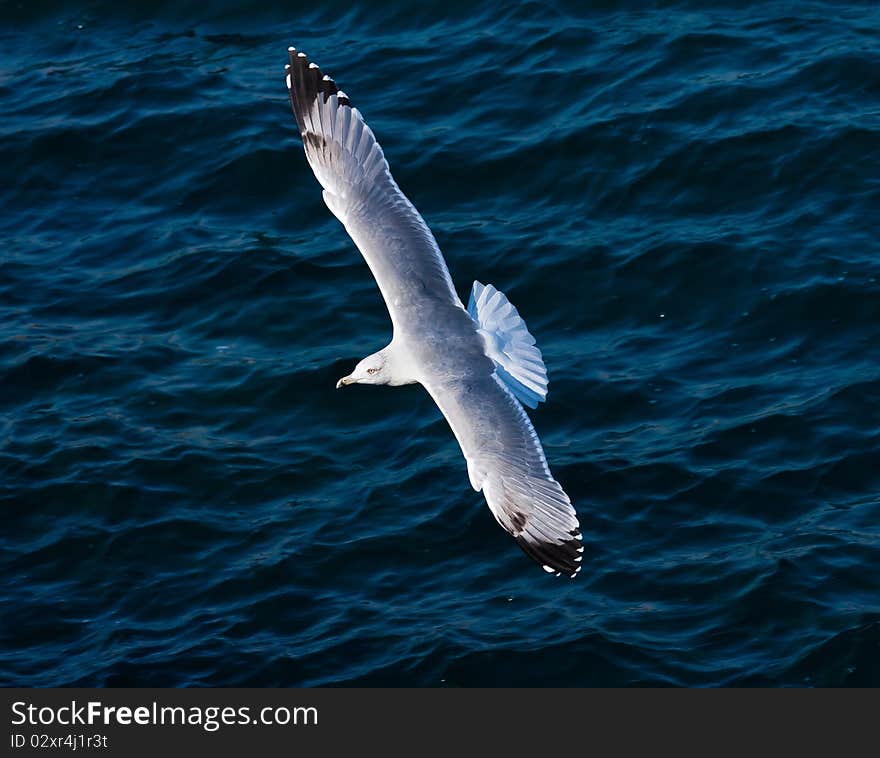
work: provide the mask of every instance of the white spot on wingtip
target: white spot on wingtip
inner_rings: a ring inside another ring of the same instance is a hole
[[[286,64],[284,68],[285,68],[285,71],[289,71],[290,69],[290,64]]]
[[[584,546],[582,545],[578,547],[577,550],[578,553],[582,553],[584,550]]]
[[[581,562],[583,557],[582,555],[579,555],[573,559],[576,562]]]
[[[296,55],[300,58],[305,58],[306,56],[306,54],[302,52],[300,52]]]
[[[292,86],[291,74],[287,74],[286,79],[286,84],[289,90]]]
[[[313,62],[310,62],[309,67],[311,69],[317,69],[318,67],[318,65]]]
[[[288,48],[288,52],[295,52],[296,50],[297,49],[293,46],[289,46]]]
[[[348,97],[344,91],[340,90],[337,93],[337,97],[339,98]]]
[[[554,573],[554,569],[548,565],[542,565],[543,570],[544,570],[549,573]]]
[[[323,77],[323,81],[332,81],[331,77],[329,75],[325,74]]]

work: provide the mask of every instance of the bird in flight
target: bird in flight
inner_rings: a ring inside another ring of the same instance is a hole
[[[378,285],[392,320],[393,336],[388,346],[358,362],[351,374],[340,379],[337,388],[353,384],[422,384],[445,416],[464,454],[471,486],[483,493],[494,518],[546,572],[574,577],[581,568],[583,546],[578,520],[568,496],[550,472],[542,446],[522,405],[533,408],[546,399],[548,380],[541,353],[518,311],[498,289],[475,281],[467,309],[458,297],[442,254],[428,226],[394,180],[379,143],[350,98],[302,52],[290,47],[284,78],[308,162],[323,190],[323,199],[359,248]]]

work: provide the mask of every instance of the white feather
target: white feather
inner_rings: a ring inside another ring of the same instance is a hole
[[[477,324],[486,345],[487,353],[495,364],[499,375],[519,400],[532,409],[546,399],[548,380],[540,350],[535,345],[535,340],[517,311],[504,294],[491,285],[484,285],[475,280],[468,307],[468,312]]]

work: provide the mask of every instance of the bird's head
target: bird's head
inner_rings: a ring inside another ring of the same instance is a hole
[[[383,350],[360,361],[351,374],[340,379],[336,385],[337,389],[350,384],[388,384],[391,380],[388,369],[388,362]]]

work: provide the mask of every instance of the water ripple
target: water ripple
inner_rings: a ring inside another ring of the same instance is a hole
[[[80,9],[52,1],[3,7],[0,154],[5,179],[0,266],[0,499],[4,513],[0,682],[15,685],[645,685],[860,686],[880,683],[880,431],[880,272],[876,228],[880,212],[880,49],[876,3],[768,3],[731,12],[727,3],[693,2],[621,10],[616,3],[508,2],[478,9],[464,2],[354,6],[332,0],[303,12],[242,0],[171,5],[139,0],[120,6],[98,1]],[[577,582],[553,582],[529,565],[468,486],[464,462],[440,413],[419,387],[333,389],[356,360],[386,343],[391,327],[369,272],[323,203],[298,146],[279,70],[289,43],[305,48],[350,92],[381,140],[399,182],[431,223],[463,296],[475,277],[508,292],[539,341],[550,371],[550,402],[532,414],[554,471],[578,505],[585,536],[585,569]]]

